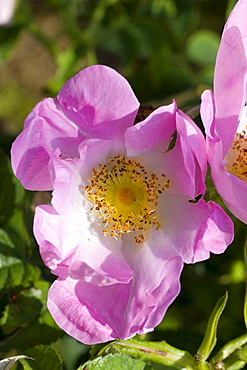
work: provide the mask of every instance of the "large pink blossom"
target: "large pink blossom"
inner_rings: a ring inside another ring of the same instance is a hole
[[[202,94],[201,115],[205,127],[207,138],[207,143],[208,161],[211,167],[211,175],[217,190],[227,206],[234,215],[247,224],[247,129],[247,113],[246,106],[247,96],[246,92],[247,62],[247,0],[239,0],[229,17],[224,28],[220,45],[216,61],[214,81],[214,95],[211,91],[207,90]]]
[[[222,253],[233,238],[233,226],[231,220],[215,202],[206,203],[203,197],[205,190],[204,180],[207,166],[204,137],[192,120],[177,108],[176,103],[158,108],[143,121],[132,126],[139,104],[126,80],[110,68],[101,66],[94,66],[86,69],[68,81],[55,100],[45,98],[29,115],[24,129],[12,147],[12,161],[14,169],[26,187],[34,189],[53,189],[52,205],[37,206],[35,215],[34,232],[40,248],[40,252],[44,262],[58,278],[51,286],[48,297],[48,308],[59,326],[68,333],[84,343],[90,344],[119,338],[124,339],[151,331],[162,319],[168,307],[180,291],[180,275],[184,262],[191,263],[208,259],[211,253]]]

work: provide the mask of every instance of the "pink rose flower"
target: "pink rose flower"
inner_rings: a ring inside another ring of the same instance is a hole
[[[211,253],[222,253],[233,239],[233,223],[219,206],[213,202],[206,203],[203,197],[205,190],[204,180],[207,167],[204,137],[193,121],[176,107],[176,103],[158,108],[143,121],[133,126],[139,104],[126,80],[110,68],[102,66],[92,66],[82,71],[68,81],[59,93],[57,99],[45,99],[29,114],[24,130],[13,144],[12,153],[13,169],[28,189],[53,189],[52,205],[37,206],[35,214],[34,233],[40,247],[40,252],[44,262],[58,278],[51,286],[48,297],[48,307],[57,324],[72,336],[86,344],[99,343],[117,338],[124,339],[151,331],[160,323],[167,309],[180,291],[180,275],[184,262],[191,263],[208,259]]]
[[[247,67],[247,25],[246,21],[247,11],[247,0],[239,0],[229,17],[224,28],[216,62],[214,80],[214,94],[207,89],[202,95],[201,114],[207,137],[207,149],[208,161],[211,167],[211,174],[216,188],[218,192],[231,212],[238,218],[245,223],[247,222],[247,130],[246,87]]]

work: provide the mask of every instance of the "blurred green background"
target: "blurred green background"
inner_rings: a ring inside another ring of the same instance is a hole
[[[221,32],[227,15],[236,1],[231,0],[102,0],[16,0],[16,7],[12,19],[0,28],[0,109],[1,131],[3,135],[17,135],[22,128],[23,121],[34,105],[42,98],[48,96],[55,96],[66,80],[88,65],[99,63],[113,67],[129,80],[140,102],[152,102],[155,106],[165,103],[170,103],[172,99],[176,98],[180,107],[198,104],[201,92],[207,87],[212,87],[213,69]]]
[[[55,0],[17,0],[12,18],[8,23],[0,25],[0,146],[8,156],[11,143],[22,128],[24,119],[37,102],[44,97],[55,96],[66,80],[82,69],[92,64],[105,64],[114,68],[128,79],[140,102],[150,104],[155,107],[170,103],[175,97],[180,108],[189,111],[199,125],[198,108],[200,101],[200,95],[204,89],[213,87],[213,70],[221,33],[226,19],[236,0]],[[164,320],[147,339],[165,340],[170,344],[189,351],[194,354],[199,346],[205,330],[207,320],[218,298],[229,290],[229,300],[220,322],[218,340],[218,347],[237,336],[245,332],[243,309],[245,289],[245,275],[243,257],[243,248],[246,236],[246,227],[235,219],[236,236],[233,244],[224,255],[212,256],[210,260],[198,264],[185,266],[182,276],[182,289],[181,293],[169,310]],[[4,328],[0,330],[0,351],[3,355],[21,353],[33,345],[49,342],[41,330],[39,343],[35,340],[26,341],[9,339],[13,333],[10,322],[6,327],[6,306],[11,307],[21,289],[31,289],[33,285],[44,293],[42,303],[45,307],[45,292],[53,278],[40,261],[35,242],[30,236],[33,213],[30,209],[33,194],[22,190],[17,182],[12,179],[17,205],[19,209],[18,216],[9,214],[1,221],[1,226],[5,228],[18,249],[20,240],[22,252],[30,263],[39,266],[41,273],[40,277],[27,280],[22,288],[17,283],[15,288],[3,284],[0,296],[0,322]],[[56,341],[55,346],[62,356],[67,370],[73,370],[83,358],[87,358],[88,347],[80,344],[59,331],[60,340]],[[18,324],[18,330],[32,326],[33,322],[30,317]],[[210,184],[208,190],[208,198],[220,201]],[[52,319],[46,311],[46,325]],[[3,200],[0,206],[6,208]],[[17,226],[20,218],[22,225]]]

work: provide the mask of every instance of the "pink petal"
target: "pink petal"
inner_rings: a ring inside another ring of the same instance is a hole
[[[69,266],[69,271],[70,275],[73,279],[86,281],[99,286],[104,286],[119,283],[128,283],[133,277],[133,272],[132,270],[125,260],[119,249],[121,244],[112,238],[112,240],[108,240],[102,235],[101,237],[97,238],[92,235],[91,234],[87,244],[83,239],[81,242],[81,247],[74,253]]]
[[[57,148],[66,156],[70,156],[74,157],[78,156],[78,152],[77,148],[79,144],[85,137],[81,131],[64,116],[62,111],[58,109],[55,100],[49,98],[39,102],[26,119],[24,130],[16,139],[12,146],[11,152],[12,166],[15,174],[21,181],[24,187],[30,190],[50,190],[53,188],[52,181],[52,168],[49,166],[51,153]]]
[[[181,149],[184,161],[184,166],[190,177],[190,180],[193,185],[194,190],[194,194],[191,194],[193,198],[199,194],[205,194],[205,182],[204,184],[207,168],[207,162],[206,155],[205,140],[200,129],[197,126],[190,118],[181,111],[178,111],[176,119],[177,123],[178,138],[180,141]],[[185,180],[181,178],[181,182]]]
[[[82,128],[93,137],[99,137],[107,139],[117,136],[124,132],[127,128],[133,124],[139,107],[139,103],[126,79],[119,74],[114,70],[108,67],[101,65],[94,65],[83,70],[69,80],[60,91],[58,95],[58,100],[62,108],[69,117],[76,117],[72,112],[76,112],[85,119],[85,123]]]
[[[228,29],[233,26],[237,26],[240,30],[245,48],[246,48],[247,42],[246,44],[247,38],[247,26],[246,21],[247,5],[246,0],[238,0],[231,13],[226,23],[224,29],[223,33],[224,32]]]
[[[211,252],[215,254],[219,254],[224,252],[227,247],[233,240],[234,232],[234,228],[233,223],[231,219],[223,210],[219,205],[213,202],[208,202],[207,206],[211,208],[210,213],[205,221],[201,224],[197,234],[197,240],[193,262],[201,261],[209,258]]]
[[[125,140],[127,151],[129,156],[139,155],[152,148],[156,145],[164,141],[167,142],[166,146],[168,146],[171,140],[171,136],[173,135],[176,128],[175,123],[175,113],[177,109],[176,103],[174,102],[168,106],[164,106],[157,109],[153,112],[143,121],[127,129],[125,135]]]
[[[84,343],[89,344],[111,340],[115,338],[125,339],[133,336],[137,333],[144,333],[152,330],[162,319],[168,307],[180,291],[179,277],[182,269],[182,260],[170,246],[164,247],[162,233],[154,232],[146,245],[136,249],[127,248],[126,257],[134,270],[135,274],[132,281],[127,284],[117,284],[99,287],[82,281],[76,283],[69,278],[63,281],[60,279],[55,282],[49,293],[48,307],[56,322],[68,333]]]
[[[69,270],[71,277],[77,280],[81,280],[92,283],[91,284],[104,286],[119,283],[129,283],[133,276],[133,270],[126,260],[121,250],[122,241],[114,239],[113,237],[103,235],[102,231],[102,227],[97,227],[95,224],[92,228],[89,223],[88,228],[81,226],[82,232],[80,246],[73,255],[69,263]]]
[[[40,247],[40,253],[45,264],[56,274],[65,273],[70,274],[73,278],[91,282],[98,285],[106,285],[118,282],[129,282],[133,275],[131,267],[129,266],[121,252],[121,241],[118,241],[111,237],[105,237],[102,232],[102,228],[99,228],[94,232],[85,213],[71,214],[66,217],[60,215],[50,206],[41,206],[36,208],[34,224],[34,233]]]
[[[236,27],[232,27],[225,32],[223,34],[216,61],[214,85],[214,91],[216,106],[216,117],[215,128],[217,133],[221,138],[223,145],[223,157],[225,156],[231,144],[237,129],[239,116],[245,103],[245,97],[244,93],[245,89],[245,74],[247,70],[247,62],[242,37],[238,28]]]
[[[55,270],[59,264],[63,263],[65,266],[65,261],[71,258],[72,254],[80,244],[81,238],[80,232],[81,222],[77,215],[70,215],[69,219],[58,214],[52,206],[44,205],[36,207],[34,222],[34,234],[40,248],[40,253],[44,262],[51,270]]]
[[[215,104],[213,92],[209,90],[206,90],[202,93],[201,98],[201,103],[200,112],[201,116],[205,129],[206,136],[211,139],[213,139],[215,135]]]
[[[167,309],[179,293],[180,289],[180,284],[179,280],[183,265],[182,259],[178,255],[175,249],[172,245],[160,231],[151,230],[149,239],[141,245],[141,248],[137,248],[135,244],[130,242],[131,237],[127,235],[123,248],[123,253],[135,273],[132,284],[131,293],[128,304],[129,310],[125,315],[126,319],[125,329],[129,327],[129,331],[133,336],[138,328],[138,333],[142,334],[150,331],[162,321]],[[139,327],[142,322],[143,328]],[[126,249],[124,246],[126,243]]]
[[[193,198],[199,194],[205,192],[205,186],[204,182],[207,166],[205,145],[205,141],[201,132],[192,120],[182,112],[177,110],[175,102],[173,104],[156,109],[152,114],[143,121],[132,127],[127,129],[125,137],[127,155],[132,156],[137,156],[141,163],[145,165],[150,172],[154,172],[158,175],[165,174],[167,179],[170,179],[171,187],[167,192],[177,193],[181,193],[188,197]],[[167,151],[173,135],[177,131],[177,139],[175,145],[171,150]]]
[[[115,338],[111,336],[112,330],[109,326],[97,320],[92,319],[93,311],[85,305],[81,304],[74,292],[77,281],[69,278],[67,280],[59,279],[54,282],[49,290],[48,297],[47,306],[58,325],[67,333],[78,340],[86,344],[91,344],[105,342]]]
[[[160,211],[162,222],[162,231],[167,239],[186,263],[192,263],[209,258],[210,254],[209,251],[216,253],[221,253],[233,239],[233,224],[229,217],[213,203],[206,203],[202,198],[196,203],[189,202],[183,197],[178,195],[164,194],[162,198],[162,202],[160,206]],[[206,248],[202,248],[204,239],[210,241]],[[222,219],[225,223],[225,227],[221,226],[223,225]],[[215,222],[214,226],[211,225]],[[214,246],[216,244],[216,250]]]
[[[231,212],[243,222],[247,223],[247,203],[245,195],[247,188],[247,184],[234,175],[227,172],[224,158],[230,147],[238,127],[241,113],[246,101],[246,88],[247,54],[246,44],[247,36],[247,25],[246,20],[247,2],[244,0],[239,0],[231,13],[223,31],[223,33],[216,62],[214,83],[215,99],[206,92],[202,95],[202,100],[201,113],[207,136],[207,154],[209,163],[211,167],[211,175],[216,188],[218,192]]]
[[[164,173],[166,175],[166,179],[170,179],[170,188],[167,189],[165,193],[167,194],[169,193],[183,195],[188,198],[192,199],[196,196],[195,193],[194,179],[190,175],[186,167],[185,166],[183,153],[181,147],[181,142],[178,137],[174,148],[168,152],[158,153],[148,153],[147,157],[154,162],[155,159],[159,158],[158,164],[160,169],[159,170],[160,173]]]
[[[92,176],[92,169],[96,167],[101,163],[107,162],[112,149],[112,142],[98,139],[87,139],[89,140],[84,140],[78,149],[81,157],[78,159],[65,159],[61,158],[60,153],[55,153],[53,162],[54,168],[54,181],[53,183],[54,187],[52,203],[55,209],[62,214],[66,214],[76,212],[80,212],[85,205],[85,195],[84,188],[88,183],[87,179]]]

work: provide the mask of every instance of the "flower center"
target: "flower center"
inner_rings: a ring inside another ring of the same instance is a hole
[[[93,204],[92,211],[96,212],[98,217],[101,217],[104,225],[103,233],[114,237],[119,240],[122,234],[133,232],[135,242],[139,244],[143,242],[148,231],[152,228],[158,229],[162,226],[157,216],[158,201],[160,196],[166,189],[170,187],[170,180],[165,180],[165,173],[159,178],[156,174],[148,172],[145,167],[135,160],[119,155],[109,159],[105,165],[99,164],[97,169],[92,169],[93,175],[89,180],[90,184],[84,188],[86,196]]]
[[[136,199],[134,190],[133,190],[130,188],[123,188],[119,190],[118,195],[118,199],[119,201],[123,206],[127,206],[132,204]]]
[[[227,162],[226,167],[227,171],[235,175],[247,183],[247,131],[246,110],[246,106],[243,110],[239,125],[238,132],[236,133],[230,149],[227,154],[225,158]]]

